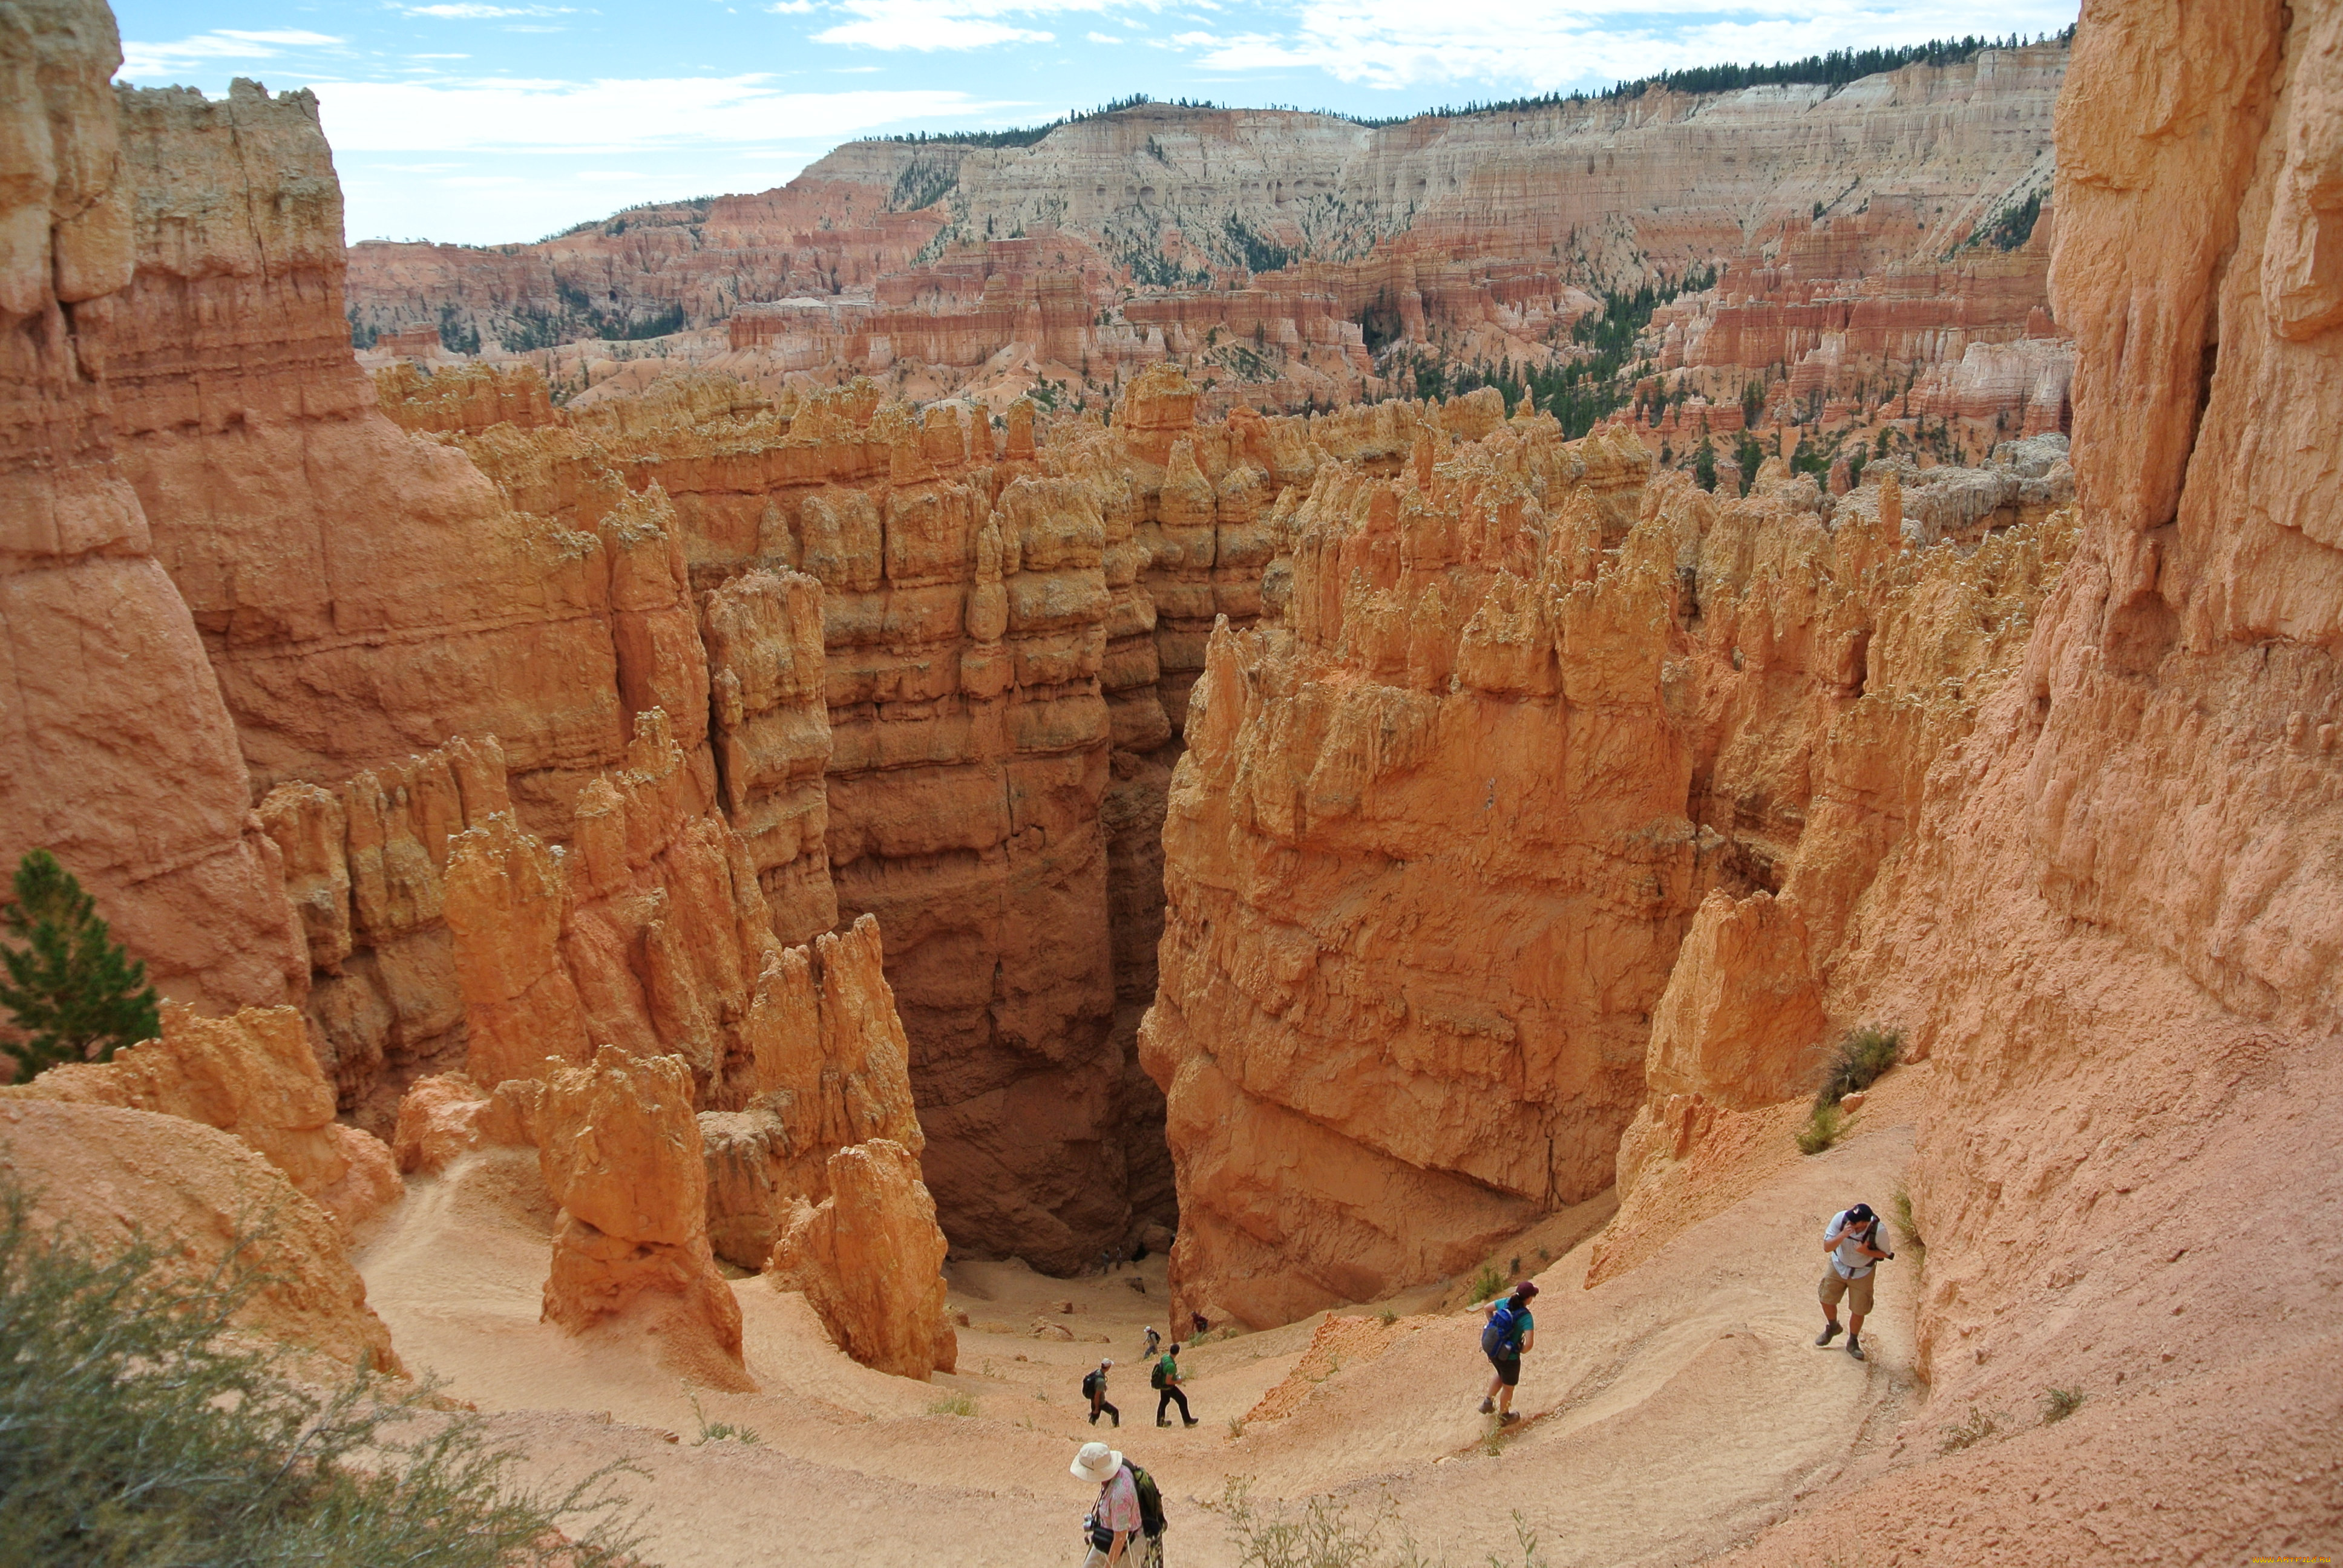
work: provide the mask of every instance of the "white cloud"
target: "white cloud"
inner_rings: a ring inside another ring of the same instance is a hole
[[[1094,31],[1085,34],[1089,42],[1101,45],[1121,45],[1125,41],[1122,37]]]
[[[813,0],[778,0],[763,8],[769,13],[779,15],[803,15],[812,13],[817,7]]]
[[[1220,70],[1317,68],[1341,80],[1387,88],[1450,82],[1493,81],[1544,88],[1637,76],[1721,61],[1782,60],[1843,48],[1915,43],[1956,31],[1940,5],[1915,0],[1741,0],[1728,8],[1715,0],[1530,0],[1500,8],[1458,7],[1441,0],[1306,0],[1290,14],[1290,31],[1180,35],[1182,46],[1201,51],[1198,65]],[[2073,0],[2019,0],[1999,7],[1992,25],[2031,35],[2065,26],[2075,16]],[[1257,8],[1247,15],[1257,26],[1272,16]]]
[[[435,18],[476,20],[528,16],[543,16],[576,14],[573,7],[539,5],[508,6],[487,4],[458,3],[399,6],[403,15]]]
[[[883,49],[966,49],[1011,43],[1046,43],[1053,41],[1053,34],[1011,26],[992,20],[934,14],[931,8],[914,0],[846,0],[844,9],[859,14],[856,20],[834,25],[813,35],[817,42],[838,45],[857,45]]]
[[[833,143],[859,131],[909,120],[971,115],[1003,106],[946,90],[863,90],[826,94],[779,92],[763,74],[729,77],[617,79],[584,83],[541,79],[339,84],[319,92],[324,126],[336,152],[453,152],[480,150],[604,153],[793,140]]]
[[[125,60],[119,73],[127,78],[171,75],[204,61],[269,59],[277,57],[284,47],[339,46],[344,41],[341,37],[302,30],[248,30],[220,29],[173,42],[124,41]]]
[[[1052,33],[1010,25],[1003,17],[1027,18],[1070,13],[1094,14],[1128,8],[1160,9],[1162,0],[838,0],[835,7],[853,17],[813,35],[817,42],[892,49],[922,50],[971,48],[1008,43],[1049,43],[1056,40]],[[1121,42],[1094,34],[1092,41]]]

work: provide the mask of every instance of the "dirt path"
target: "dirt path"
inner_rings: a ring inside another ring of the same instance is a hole
[[[1587,1292],[1584,1243],[1539,1274],[1538,1337],[1516,1405],[1531,1419],[1500,1438],[1476,1409],[1485,1374],[1470,1314],[1382,1317],[1364,1308],[1307,1356],[1325,1315],[1264,1333],[1214,1339],[1182,1354],[1198,1427],[1157,1429],[1141,1349],[1145,1327],[1167,1328],[1161,1259],[1103,1280],[1051,1281],[1013,1263],[954,1263],[950,1305],[965,1314],[959,1372],[927,1385],[869,1372],[835,1351],[802,1299],[738,1281],[753,1394],[697,1393],[659,1365],[657,1343],[622,1325],[576,1338],[536,1321],[552,1217],[527,1152],[473,1156],[437,1181],[420,1181],[359,1259],[373,1300],[410,1367],[434,1370],[528,1452],[528,1472],[550,1482],[625,1457],[648,1473],[628,1483],[649,1526],[648,1558],[675,1567],[895,1560],[1006,1565],[1079,1562],[1076,1527],[1090,1493],[1064,1470],[1079,1442],[1104,1436],[1156,1473],[1171,1503],[1179,1568],[1234,1563],[1220,1522],[1200,1506],[1240,1476],[1268,1500],[1334,1493],[1361,1518],[1388,1497],[1420,1543],[1456,1563],[1513,1551],[1516,1509],[1552,1565],[1684,1563],[1731,1548],[1857,1465],[1912,1401],[1910,1269],[1885,1268],[1867,1366],[1813,1347],[1821,1229],[1830,1212],[1860,1196],[1882,1204],[1910,1152],[1912,1104],[1890,1081],[1848,1143],[1787,1168],[1744,1201],[1674,1239],[1645,1264]],[[1108,1354],[1122,1428],[1088,1426],[1080,1377]],[[694,1443],[703,1419],[751,1428],[760,1441]],[[1274,1390],[1275,1416],[1240,1421]]]

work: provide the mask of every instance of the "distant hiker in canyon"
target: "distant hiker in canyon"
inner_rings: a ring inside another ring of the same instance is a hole
[[[1823,1243],[1829,1262],[1818,1288],[1826,1326],[1815,1342],[1826,1347],[1841,1332],[1836,1306],[1844,1297],[1849,1309],[1846,1352],[1859,1362],[1868,1360],[1859,1340],[1865,1316],[1873,1309],[1874,1271],[1878,1261],[1895,1256],[1879,1246],[1880,1221],[1867,1204],[1860,1202],[1833,1216]]]
[[[1199,1421],[1192,1415],[1182,1384],[1177,1361],[1182,1347],[1175,1342],[1157,1362],[1151,1378],[1151,1384],[1160,1393],[1157,1421],[1159,1427],[1170,1425],[1166,1411],[1176,1401],[1185,1427],[1194,1427]]]
[[[1519,1282],[1509,1296],[1483,1306],[1487,1320],[1482,1337],[1482,1347],[1494,1372],[1480,1410],[1483,1414],[1497,1413],[1501,1426],[1520,1420],[1509,1408],[1520,1373],[1522,1355],[1534,1346],[1534,1322],[1528,1302],[1539,1293],[1534,1282]]]
[[[1106,1400],[1108,1374],[1114,1363],[1109,1357],[1101,1361],[1098,1367],[1084,1377],[1081,1389],[1091,1406],[1089,1420],[1094,1426],[1101,1412],[1110,1415],[1113,1426],[1120,1428],[1120,1410]]]
[[[1159,1332],[1151,1325],[1144,1330],[1145,1355],[1151,1362],[1159,1354],[1162,1342]]]
[[[1143,1568],[1161,1568],[1161,1538],[1166,1523],[1160,1492],[1149,1473],[1101,1442],[1083,1444],[1069,1469],[1073,1476],[1100,1484],[1100,1494],[1084,1519],[1082,1528],[1088,1550],[1082,1568],[1101,1568],[1127,1562]]]

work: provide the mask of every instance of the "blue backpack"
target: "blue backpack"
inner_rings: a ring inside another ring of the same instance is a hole
[[[1520,1354],[1520,1332],[1517,1308],[1510,1301],[1496,1309],[1492,1314],[1483,1332],[1481,1342],[1484,1353],[1495,1359],[1513,1359]]]

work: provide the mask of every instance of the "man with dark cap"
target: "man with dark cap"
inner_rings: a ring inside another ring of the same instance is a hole
[[[1846,1351],[1855,1361],[1868,1360],[1859,1340],[1864,1318],[1872,1310],[1875,1263],[1895,1255],[1879,1245],[1881,1223],[1868,1205],[1860,1202],[1833,1216],[1822,1244],[1829,1260],[1818,1291],[1826,1326],[1815,1342],[1817,1346],[1828,1346],[1841,1331],[1836,1306],[1844,1297],[1849,1309]]]

